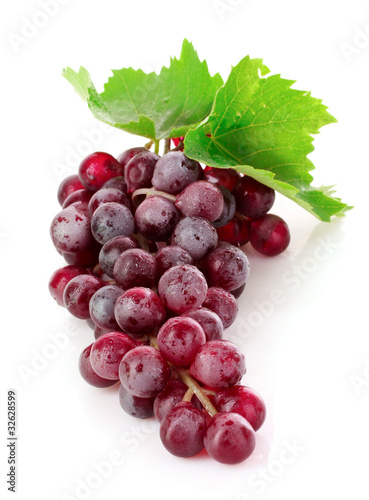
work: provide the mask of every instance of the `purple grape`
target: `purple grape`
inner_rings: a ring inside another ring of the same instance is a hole
[[[156,284],[158,271],[155,258],[148,252],[142,249],[130,249],[123,252],[117,259],[115,263],[113,272],[115,281],[125,289],[136,287],[144,287],[151,288]]]
[[[213,340],[206,343],[199,349],[193,362],[190,368],[190,374],[197,380],[210,388],[219,389],[224,389],[232,386],[238,383],[246,372],[245,359],[238,347],[233,343],[227,340]]]
[[[158,288],[159,295],[165,306],[178,314],[200,307],[205,299],[208,289],[206,280],[202,273],[194,266],[190,265],[179,265],[171,268],[163,274],[159,281]]]
[[[138,397],[155,397],[165,386],[170,377],[170,370],[166,361],[158,350],[149,346],[141,346],[133,349],[124,356],[119,367],[119,374],[120,380],[125,389],[132,394]]]
[[[194,217],[184,217],[174,228],[172,236],[172,244],[179,246],[186,250],[192,257],[196,261],[202,259],[210,251],[216,247],[218,240],[216,229],[212,226],[210,222],[202,218]]]
[[[153,406],[155,397],[147,398],[140,398],[133,395],[124,389],[124,387],[120,384],[119,393],[119,400],[121,408],[128,414],[133,417],[143,419],[149,418],[154,415]]]
[[[74,316],[81,319],[90,319],[89,308],[89,302],[93,294],[99,289],[106,285],[106,283],[98,278],[90,275],[79,275],[69,281],[64,290],[63,299],[65,306],[70,313]]]
[[[117,158],[118,162],[123,166],[121,167],[125,167],[128,162],[133,158],[140,153],[149,151],[147,148],[143,147],[136,147],[123,151]]]
[[[82,210],[78,210],[73,205],[64,209],[55,216],[51,225],[50,232],[53,243],[56,249],[60,252],[65,253],[73,253],[87,250],[93,241],[93,238],[90,227],[90,219]]]
[[[229,243],[235,246],[242,246],[246,244],[249,240],[249,234],[251,219],[246,219],[246,218],[242,220],[238,217],[234,217],[226,225],[217,228],[218,237],[220,241]]]
[[[101,336],[93,343],[90,358],[92,367],[97,374],[103,378],[111,380],[119,380],[119,366],[122,359],[126,353],[137,347],[138,343],[134,340],[124,333],[116,332],[110,332]]]
[[[129,201],[126,195],[117,189],[109,188],[102,188],[93,195],[89,202],[88,208],[91,218],[96,209],[102,205],[106,203],[113,202],[118,203],[125,206],[130,210],[131,206]]]
[[[204,332],[206,337],[206,341],[221,339],[223,331],[223,325],[221,320],[217,314],[211,310],[204,307],[199,308],[191,310],[183,314],[182,317],[187,317],[191,318],[200,324]]]
[[[94,237],[100,244],[104,244],[111,239],[117,236],[128,236],[132,235],[135,229],[134,217],[127,207],[118,203],[111,202],[102,205],[95,211],[91,219],[91,229]]]
[[[250,244],[260,253],[267,256],[275,256],[286,250],[290,242],[290,234],[289,229],[285,221],[278,216],[271,214],[267,214],[251,222],[250,231]]]
[[[124,290],[114,285],[107,285],[96,291],[90,300],[89,306],[90,316],[95,325],[103,329],[113,331],[119,329],[119,325],[116,321],[114,314],[114,309],[117,299],[123,294]]]
[[[242,215],[255,219],[260,217],[268,212],[274,204],[275,198],[275,191],[252,178],[244,175],[237,183],[233,191],[235,197],[237,209]]]
[[[71,175],[62,180],[59,186],[57,194],[57,198],[60,205],[62,206],[67,197],[75,191],[80,190],[85,188],[80,181],[78,175]]]
[[[166,153],[156,164],[152,180],[152,185],[158,190],[173,194],[178,194],[188,185],[198,180],[202,169],[199,163],[186,157],[183,152],[179,151]]]
[[[198,181],[188,185],[177,197],[175,205],[181,212],[184,216],[197,217],[201,217],[211,222],[213,222],[221,216],[224,208],[224,200],[220,189],[213,184],[205,181]]]
[[[79,358],[79,371],[83,379],[89,384],[95,387],[100,388],[104,388],[109,387],[113,385],[118,381],[105,379],[99,376],[93,369],[90,360],[90,355],[93,344],[91,344],[83,350]]]
[[[127,184],[124,177],[122,176],[118,176],[109,180],[105,183],[103,184],[102,189],[107,188],[112,189],[116,189],[120,191],[124,194],[126,195],[127,193]]]
[[[86,157],[81,163],[79,167],[79,178],[84,187],[92,191],[97,191],[110,179],[114,177],[121,176],[122,172],[122,167],[118,161],[111,155],[103,152],[96,152]]]
[[[93,195],[93,192],[89,190],[82,188],[84,189],[77,190],[71,193],[65,200],[62,205],[63,209],[78,202],[82,202],[88,204]]]
[[[153,241],[165,241],[170,237],[175,226],[180,219],[180,213],[171,201],[161,196],[150,196],[143,201],[138,207],[135,213],[135,220],[137,229],[146,239]]]
[[[251,455],[255,448],[255,433],[249,423],[240,415],[236,413],[218,413],[212,419],[206,431],[204,438],[204,444],[207,451],[212,458],[221,463],[228,464],[236,464],[245,460]]]
[[[157,252],[155,256],[156,261],[158,265],[158,272],[160,276],[165,273],[169,269],[177,265],[184,264],[193,264],[193,259],[189,253],[181,247],[173,245],[169,245],[164,247]]]
[[[136,239],[130,237],[124,236],[118,236],[111,239],[107,242],[104,245],[101,249],[99,256],[99,262],[102,269],[108,276],[112,278],[114,277],[113,272],[114,266],[117,259],[124,251],[135,248],[139,248],[139,245]]]
[[[206,429],[206,419],[203,413],[189,402],[180,402],[175,407],[170,410],[162,421],[160,427],[160,437],[165,448],[172,454],[179,457],[190,457],[199,453],[204,447],[203,441]]]
[[[150,188],[155,166],[160,158],[158,155],[147,150],[136,155],[124,166],[124,176],[127,183],[127,192],[132,193],[136,190],[142,188]]]
[[[236,299],[232,294],[232,293],[218,287],[209,287],[203,306],[211,310],[216,313],[219,317],[223,325],[223,328],[226,329],[230,327],[236,319],[238,312],[238,305]]]
[[[162,325],[157,336],[157,342],[161,353],[167,361],[178,367],[188,367],[194,359],[198,350],[206,341],[205,333],[199,323],[191,318],[182,316],[172,318]]]
[[[161,392],[156,396],[153,409],[154,409],[154,414],[157,420],[161,422],[167,414],[177,403],[181,402],[188,389],[188,388],[182,381],[178,379],[174,379],[169,381]]]
[[[65,288],[69,281],[77,276],[84,274],[88,274],[88,271],[84,267],[75,265],[70,265],[58,269],[53,273],[49,281],[49,291],[52,297],[56,300],[57,304],[64,307],[63,296]]]
[[[255,432],[260,429],[265,420],[266,414],[266,407],[263,399],[257,392],[250,388],[240,385],[236,385],[234,386],[217,392],[214,398],[214,405],[218,411],[223,413],[226,412],[237,413],[244,417],[251,425]]]
[[[248,259],[244,252],[238,248],[225,242],[220,242],[217,247],[208,254],[205,259],[203,265],[203,271],[207,279],[209,286],[214,287],[220,287],[228,291],[234,290],[240,287],[246,282],[249,275],[250,267]]]
[[[147,335],[156,332],[165,320],[166,315],[166,311],[157,294],[148,288],[136,287],[128,290],[119,297],[115,305],[115,317],[121,329],[131,335]]]

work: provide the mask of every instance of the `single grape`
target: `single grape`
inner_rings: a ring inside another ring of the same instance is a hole
[[[175,227],[172,236],[172,245],[176,245],[181,247],[189,253],[195,261],[202,259],[208,252],[216,247],[218,240],[217,232],[210,222],[202,218],[194,217],[184,217]]]
[[[284,220],[278,216],[271,214],[267,214],[251,222],[250,230],[250,244],[260,253],[267,256],[275,256],[286,250],[290,242],[290,234],[288,226]]]
[[[156,332],[160,326],[164,323],[166,315],[166,311],[161,301],[156,293],[148,288],[140,287],[136,287],[128,290],[121,295],[117,300],[115,306],[115,317],[118,324],[122,330],[131,335],[148,335]]]
[[[200,307],[205,299],[208,288],[206,280],[202,273],[194,266],[190,265],[178,265],[171,268],[164,273],[160,279],[158,285],[158,293],[164,304],[170,309],[178,314],[183,313],[192,309]]]
[[[221,215],[213,222],[214,228],[219,228],[224,226],[228,224],[232,219],[235,213],[236,208],[236,204],[235,199],[232,193],[227,189],[220,185],[219,190],[221,191],[223,198],[223,209]]]
[[[95,325],[103,329],[114,331],[120,328],[115,318],[114,311],[115,304],[118,298],[123,294],[124,290],[123,290],[117,286],[112,285],[108,285],[97,290],[91,298],[89,304],[89,308],[90,316]]]
[[[231,244],[235,246],[242,246],[246,244],[249,240],[249,233],[250,229],[251,219],[241,219],[235,216],[229,223],[224,226],[217,228],[218,237],[220,241],[226,242]]]
[[[224,200],[221,191],[214,184],[204,181],[198,181],[190,184],[179,194],[178,194],[174,205],[179,209],[184,216],[197,217],[201,217],[211,222],[213,222],[221,216],[224,208]]]
[[[161,326],[157,336],[157,342],[161,353],[167,361],[176,366],[183,367],[188,367],[194,359],[198,350],[206,341],[206,337],[202,328],[198,322],[191,318],[190,317],[175,317],[170,319]]]
[[[144,287],[151,288],[156,284],[158,271],[155,258],[148,252],[142,249],[130,249],[123,252],[117,259],[115,263],[113,272],[115,281],[125,289],[136,287]]]
[[[203,306],[211,310],[216,313],[219,317],[223,325],[223,328],[226,329],[230,327],[236,319],[238,312],[238,305],[236,299],[232,294],[232,292],[228,292],[220,287],[209,287],[206,297],[204,301]]]
[[[259,430],[265,420],[266,414],[266,407],[263,399],[257,392],[250,388],[240,385],[237,385],[217,392],[213,401],[218,412],[237,413],[244,417],[251,425],[255,431]]]
[[[172,454],[179,457],[190,457],[199,453],[204,447],[203,441],[206,429],[206,419],[203,413],[189,402],[180,402],[172,409],[168,413],[162,421],[160,427],[160,437],[165,448]]]
[[[131,206],[129,201],[126,195],[117,189],[109,188],[102,188],[94,194],[90,200],[88,206],[89,214],[92,218],[93,213],[103,204],[111,202],[115,202],[125,206],[130,210]]]
[[[91,219],[91,229],[94,237],[100,244],[104,244],[111,239],[117,236],[128,236],[132,235],[135,229],[135,225],[133,215],[127,207],[118,203],[110,202],[111,203],[106,203],[97,208]]]
[[[154,241],[165,241],[170,237],[175,226],[180,221],[180,213],[171,201],[161,196],[150,196],[141,203],[136,210],[135,217],[136,226],[139,233],[149,240]]]
[[[51,224],[50,231],[51,237],[54,245],[59,252],[73,253],[87,250],[93,241],[93,238],[90,227],[90,220],[84,211],[76,209],[73,205],[64,209],[55,216]]]
[[[132,193],[136,190],[142,188],[150,188],[155,166],[160,158],[158,155],[149,151],[145,151],[134,156],[124,167],[124,176],[127,183],[127,192]]]
[[[100,288],[101,288],[107,284],[99,278],[86,274],[77,276],[69,281],[64,290],[63,299],[65,306],[70,313],[74,316],[81,319],[86,319],[90,318],[89,309],[89,302],[93,294]]]
[[[207,279],[209,286],[220,287],[228,291],[234,290],[238,288],[246,282],[249,275],[250,265],[247,257],[244,252],[238,248],[230,244],[221,242],[218,246],[207,255],[203,264],[203,271]]]
[[[117,259],[125,250],[136,248],[139,248],[139,245],[136,239],[126,236],[116,236],[105,243],[101,249],[99,256],[99,262],[102,269],[108,276],[112,278],[114,277],[113,272],[114,266]]]
[[[74,191],[64,200],[63,205],[62,204],[63,209],[68,207],[69,206],[78,202],[85,202],[88,204],[90,200],[93,195],[93,192],[87,189],[82,188],[82,189]]]
[[[149,346],[141,346],[133,349],[124,356],[119,367],[119,374],[120,380],[125,389],[132,394],[138,397],[154,397],[164,388],[170,377],[170,370],[166,361],[158,350]]]
[[[172,379],[174,380],[169,380],[163,390],[156,396],[153,408],[155,417],[160,423],[167,414],[177,403],[181,402],[188,389],[188,388],[181,380],[177,379]]]
[[[95,325],[94,332],[94,338],[97,339],[101,337],[103,335],[107,333],[112,333],[112,330],[110,329],[102,329],[99,327]],[[118,330],[113,330],[117,332],[123,333],[120,329],[116,329]]]
[[[183,152],[179,151],[166,153],[156,164],[152,180],[152,185],[158,190],[173,194],[178,194],[188,185],[198,180],[200,176],[201,167],[199,163],[186,157]]]
[[[255,448],[255,433],[249,423],[240,415],[236,413],[219,413],[214,416],[209,424],[204,437],[204,442],[205,448],[211,457],[220,463],[229,464],[235,464],[240,463],[245,460],[251,455]]]
[[[78,175],[71,175],[62,180],[59,186],[57,194],[57,198],[60,205],[62,206],[67,197],[75,191],[80,190],[85,188],[80,181]]]
[[[123,166],[121,167],[125,167],[128,162],[133,158],[140,153],[149,151],[147,148],[143,147],[136,147],[123,151],[122,154],[121,152],[117,158],[118,162]]]
[[[239,348],[233,343],[227,340],[213,340],[206,343],[199,349],[193,362],[190,368],[190,374],[197,380],[210,388],[219,389],[224,389],[232,386],[238,383],[246,372],[245,359]]]
[[[231,192],[233,190],[236,184],[241,177],[241,176],[238,172],[231,168],[219,168],[206,166],[204,172],[204,180],[224,187]]]
[[[86,382],[95,387],[103,388],[109,387],[115,384],[118,380],[111,380],[105,379],[101,377],[93,370],[90,359],[91,350],[93,343],[83,350],[79,358],[79,371],[82,377]]]
[[[165,273],[168,269],[177,265],[184,264],[193,264],[193,260],[191,256],[187,251],[182,248],[178,246],[173,245],[169,245],[162,248],[156,253],[155,258],[158,265],[158,270],[159,276]]]
[[[204,332],[206,337],[206,341],[214,340],[222,338],[223,330],[223,326],[222,322],[220,318],[216,313],[211,310],[204,307],[199,308],[191,310],[183,314],[182,317],[187,317],[191,318],[200,324]]]
[[[53,273],[49,281],[49,291],[51,295],[56,301],[59,306],[64,306],[63,297],[64,290],[69,281],[75,277],[84,274],[88,274],[88,271],[84,267],[76,265],[70,265],[58,269]]]
[[[120,384],[119,393],[119,400],[121,408],[128,414],[133,417],[143,419],[149,418],[154,415],[153,408],[155,397],[147,398],[140,398],[131,394]]]
[[[90,358],[92,367],[97,374],[105,379],[114,380],[119,380],[119,366],[124,355],[134,348],[138,346],[137,342],[124,333],[114,332],[109,332],[99,337],[92,345]]]
[[[124,194],[126,195],[127,193],[127,184],[125,180],[124,176],[118,176],[109,180],[103,184],[102,189],[116,189],[120,191]]]
[[[267,213],[273,205],[275,200],[275,192],[274,190],[250,177],[244,175],[237,183],[233,191],[235,197],[237,209],[242,215],[252,218],[257,218]]]
[[[110,179],[122,175],[122,166],[114,157],[109,154],[102,152],[97,152],[89,155],[82,161],[79,167],[79,178],[84,187],[92,191],[97,191]]]

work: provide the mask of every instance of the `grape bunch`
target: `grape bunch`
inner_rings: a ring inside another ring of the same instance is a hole
[[[241,247],[249,242],[259,252],[270,257],[286,250],[290,237],[287,224],[278,216],[269,213],[276,195],[272,189],[231,169],[204,167],[185,156],[179,145],[161,157],[142,146],[124,151],[117,159],[104,152],[93,153],[82,161],[77,175],[71,175],[61,182],[58,192],[58,200],[62,208],[52,221],[50,231],[53,244],[68,264],[54,272],[49,282],[51,296],[75,317],[86,320],[94,331],[94,340],[79,357],[79,371],[85,382],[103,389],[119,382],[119,402],[124,411],[136,418],[156,417],[160,424],[160,438],[167,451],[178,457],[191,457],[205,449],[210,456],[221,463],[234,464],[247,459],[255,449],[255,433],[264,422],[266,413],[264,401],[258,393],[240,383],[246,372],[245,357],[236,345],[222,336],[235,320],[238,312],[237,299],[244,289],[249,275],[249,261]]]

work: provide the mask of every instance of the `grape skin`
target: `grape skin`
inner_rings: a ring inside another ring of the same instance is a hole
[[[57,194],[57,198],[60,205],[62,206],[67,197],[75,191],[82,189],[84,189],[84,187],[80,181],[78,175],[71,175],[62,180],[59,186]]]
[[[189,253],[181,247],[174,245],[169,245],[164,247],[157,252],[155,256],[156,261],[158,265],[158,271],[160,276],[164,274],[168,269],[177,265],[184,264],[188,264],[192,265],[194,263],[193,259]]]
[[[49,283],[49,291],[52,297],[56,300],[57,304],[64,307],[63,294],[66,286],[70,280],[77,276],[84,274],[88,274],[88,271],[84,267],[76,265],[70,265],[62,268],[58,269],[54,272],[50,278]]]
[[[136,248],[139,248],[139,245],[137,241],[131,237],[123,236],[116,236],[104,244],[100,251],[99,256],[99,262],[102,269],[108,276],[112,278],[114,277],[113,272],[114,266],[117,259],[125,250]]]
[[[195,357],[198,350],[206,341],[205,333],[199,323],[191,318],[182,316],[172,318],[162,325],[157,336],[157,341],[160,351],[167,361],[176,366],[183,367],[188,367]]]
[[[73,253],[87,250],[93,241],[90,225],[90,219],[84,212],[71,205],[60,212],[55,216],[51,224],[50,232],[52,240],[56,249],[60,252]]]
[[[204,262],[203,270],[210,287],[220,287],[228,291],[234,290],[246,283],[250,271],[250,267],[248,259],[244,252],[230,244],[221,242],[218,246],[207,255]]]
[[[93,370],[90,359],[91,350],[93,343],[83,350],[79,358],[78,366],[80,374],[85,381],[89,384],[95,387],[100,388],[104,388],[109,387],[113,385],[118,381],[105,379],[101,377]]]
[[[170,376],[170,370],[166,361],[158,350],[149,346],[141,346],[133,349],[124,356],[120,364],[119,371],[119,377],[122,384],[127,391],[138,397],[155,397],[164,388]]]
[[[223,332],[223,326],[222,322],[220,318],[216,313],[209,309],[202,307],[197,309],[193,309],[183,314],[182,313],[182,317],[188,317],[193,319],[199,323],[202,328],[204,332],[206,337],[206,341],[221,339]]]
[[[113,330],[119,329],[119,325],[116,321],[114,314],[114,309],[117,299],[122,295],[123,291],[121,288],[113,285],[108,285],[97,290],[91,298],[89,304],[89,308],[90,316],[95,325],[103,329],[114,331]]]
[[[206,343],[199,349],[193,362],[190,368],[190,373],[194,378],[208,387],[215,389],[225,389],[238,383],[246,372],[245,359],[241,352],[235,344],[227,340],[212,340]]]
[[[165,241],[171,236],[173,229],[180,219],[180,213],[171,201],[161,196],[150,196],[141,203],[136,210],[135,215],[135,220],[137,229],[146,239],[153,241]]]
[[[102,205],[96,209],[91,219],[91,228],[94,238],[102,245],[114,237],[119,236],[131,236],[135,229],[135,225],[134,218],[130,210],[125,206],[115,202],[110,202]]]
[[[166,192],[172,194],[179,194],[185,187],[199,179],[202,170],[199,163],[186,157],[183,152],[179,151],[175,152],[170,152],[159,159],[155,166],[154,173],[152,179],[152,184],[157,190]]]
[[[207,451],[212,458],[221,463],[226,464],[235,464],[240,463],[248,458],[254,450],[255,446],[255,434],[250,424],[240,415],[236,413],[217,413],[212,419],[207,428],[204,438],[204,444]]]
[[[119,390],[119,402],[122,409],[128,414],[133,417],[137,418],[144,419],[152,417],[154,413],[153,408],[155,397],[149,398],[139,398],[127,392],[121,384]]]
[[[100,288],[101,288],[107,284],[98,278],[90,275],[79,275],[69,281],[64,290],[63,301],[68,311],[74,316],[80,319],[90,319],[89,306],[89,301],[93,294]]]
[[[208,252],[216,247],[218,240],[218,236],[216,230],[208,220],[197,217],[185,217],[180,220],[173,230],[171,243],[181,247],[189,253],[196,262],[204,257],[205,257]]]
[[[219,287],[209,287],[206,297],[204,301],[203,306],[211,310],[217,314],[221,320],[224,329],[228,328],[232,325],[236,318],[238,313],[238,305],[235,297],[229,292]]]
[[[206,279],[196,266],[188,265],[179,265],[171,268],[163,274],[158,283],[158,292],[161,299],[166,306],[173,311],[180,314],[192,309],[200,307],[205,299],[208,289]]]
[[[180,402],[175,407],[170,410],[162,421],[160,427],[160,437],[165,448],[172,454],[179,457],[190,457],[199,453],[204,447],[203,441],[206,429],[206,419],[203,413],[188,402]]]
[[[205,181],[197,181],[187,186],[176,198],[175,205],[181,212],[185,216],[201,217],[212,222],[219,218],[222,214],[224,207],[224,201],[222,193],[215,185]]]
[[[117,259],[114,265],[113,274],[117,283],[125,289],[136,287],[145,287],[150,288],[156,284],[158,273],[157,264],[155,258],[147,251],[137,248],[139,249],[129,249],[122,253]]]

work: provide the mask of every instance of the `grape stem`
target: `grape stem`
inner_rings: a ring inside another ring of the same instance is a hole
[[[178,374],[183,382],[187,385],[197,397],[206,411],[208,412],[211,417],[218,413],[217,411],[203,390],[198,384],[191,376],[187,370],[183,368],[171,366]],[[186,394],[189,392],[188,390]]]
[[[208,413],[212,417],[218,413],[216,409],[211,402],[206,394],[213,394],[213,391],[209,391],[200,387],[199,385],[192,377],[189,373],[189,371],[181,367],[177,367],[169,363],[168,363],[172,371],[177,374],[182,381],[187,385],[188,389],[183,398],[183,401],[187,401],[190,402],[194,393],[201,403],[203,407]],[[153,347],[159,350],[156,335],[151,334],[153,335],[149,335],[151,348]]]
[[[164,156],[167,152],[168,153],[170,145],[171,139],[165,139],[164,146],[164,154],[163,152]]]
[[[176,200],[176,196],[173,195],[162,191],[157,190],[154,188],[140,188],[135,191],[132,195],[132,201],[134,202],[136,197],[142,195],[146,195],[146,197],[151,196],[160,196],[168,199],[174,203]]]
[[[177,146],[171,149],[170,151],[172,152],[176,151],[183,150],[184,146],[184,141],[182,140],[180,140]]]
[[[152,141],[148,141],[150,142],[146,143],[144,147],[150,150],[152,146],[154,143],[155,142],[151,140]]]
[[[160,141],[159,140],[155,140],[154,142],[155,146],[155,154],[158,154],[159,152],[159,145]]]

